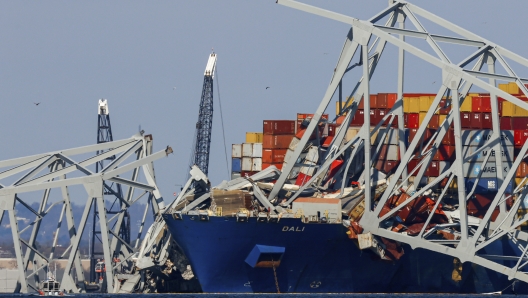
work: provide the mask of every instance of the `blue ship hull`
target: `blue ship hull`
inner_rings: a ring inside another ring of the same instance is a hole
[[[194,273],[201,285],[204,292],[259,293],[288,292],[292,293],[409,292],[450,293],[482,293],[502,290],[512,283],[503,275],[466,262],[461,273],[462,279],[456,282],[452,278],[454,265],[452,257],[420,249],[413,250],[404,246],[405,254],[400,260],[393,262],[380,260],[375,254],[368,250],[360,250],[353,241],[347,237],[345,228],[340,224],[305,224],[294,218],[283,218],[277,223],[262,223],[251,217],[248,222],[238,222],[232,217],[210,217],[208,221],[193,220],[187,214],[179,221],[167,213],[164,217],[171,233],[190,261]],[[280,248],[284,250],[279,266],[263,268],[257,267],[247,261],[259,246]],[[496,247],[489,248],[489,253],[508,252],[511,248],[510,243],[503,243]]]

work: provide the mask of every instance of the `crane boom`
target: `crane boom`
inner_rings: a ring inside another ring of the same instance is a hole
[[[190,166],[197,165],[204,174],[208,175],[208,170],[211,138],[213,115],[213,81],[216,64],[217,56],[213,51],[209,57],[204,74],[204,79],[202,93],[199,110],[199,116],[196,125],[196,133],[194,151]]]

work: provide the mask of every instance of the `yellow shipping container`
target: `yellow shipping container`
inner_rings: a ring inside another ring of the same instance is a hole
[[[429,96],[420,96],[419,101],[419,105],[420,112],[426,112],[428,111],[430,107]]]
[[[526,209],[521,209],[524,208],[528,208],[528,206],[523,207],[523,203],[522,202],[518,211],[517,209],[517,215],[519,219],[523,218],[528,212],[528,210]],[[524,222],[521,226],[528,226],[528,222]]]
[[[503,103],[502,101],[502,116],[511,117],[513,117],[515,113],[515,108],[516,106],[512,103],[508,101],[504,101]]]
[[[515,186],[517,187],[526,185],[528,183],[528,179],[526,179],[523,183],[524,178],[515,178]]]
[[[404,97],[403,100],[403,107],[404,113],[410,113],[410,97]]]
[[[472,110],[472,97],[467,95],[463,103],[460,107],[460,111],[463,112],[471,112]]]
[[[263,133],[253,132],[246,132],[246,142],[244,143],[262,143],[263,141]]]
[[[339,101],[337,101],[336,104],[336,115],[340,114],[339,113],[340,106],[341,102]],[[353,96],[349,103],[350,104],[346,105],[346,101],[343,101],[342,104],[343,105],[342,109],[351,105],[353,101]]]
[[[477,97],[481,95],[478,93],[468,93],[468,96],[475,97]]]
[[[498,85],[499,89],[505,92],[509,92],[509,84],[507,83],[503,84],[500,84]]]
[[[420,98],[418,97],[410,97],[409,102],[409,113],[419,113],[420,111]]]
[[[420,112],[419,115],[419,122],[420,126],[422,124],[425,117],[427,113],[428,112]]]
[[[516,82],[510,82],[508,85],[508,93],[513,94],[519,94],[521,93],[520,89],[517,84]]]
[[[439,115],[439,128],[446,119],[447,115]]]
[[[528,115],[528,110],[526,110],[518,106],[514,105],[514,113],[513,117],[527,117]]]

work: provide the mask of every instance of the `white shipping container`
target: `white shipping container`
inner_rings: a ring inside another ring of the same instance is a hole
[[[242,160],[242,168],[241,166],[242,171],[252,171],[253,163],[252,158],[250,157],[243,157]]]
[[[252,157],[253,153],[253,143],[243,143],[242,146],[242,157]]]
[[[298,142],[299,144],[300,139],[296,137],[294,137],[290,143],[289,148],[291,150],[295,150],[295,147],[296,149]]]
[[[241,173],[237,172],[232,172],[231,175],[231,180],[233,180],[241,177]]]
[[[483,167],[481,163],[477,162],[478,163],[464,163],[463,171],[464,173],[464,177],[471,178],[475,178],[482,172],[481,178],[497,178],[497,171],[502,170],[503,172],[504,177],[506,176],[511,167],[511,162],[503,162],[502,169],[497,168],[495,162],[489,162]]]
[[[471,136],[470,145],[475,146],[483,145],[488,142],[491,138],[493,134],[492,130],[487,129],[485,130],[473,130]],[[500,135],[500,139],[502,144],[506,146],[514,146],[514,136],[512,130],[501,130]]]
[[[252,157],[255,158],[262,158],[262,143],[253,143],[252,153]]]
[[[497,159],[495,154],[495,150],[489,149],[484,149],[476,155],[476,157],[472,159],[473,161],[482,162],[488,154],[492,154],[491,155],[488,160],[489,161],[496,161]],[[514,159],[514,147],[513,145],[511,146],[501,146],[502,150],[501,151],[501,156],[502,156],[501,160],[506,161],[513,161]],[[469,154],[473,154],[481,147],[477,146],[469,146]]]
[[[261,171],[262,169],[262,158],[252,158],[252,167],[251,171]]]
[[[354,138],[357,134],[359,130],[354,128],[348,128],[348,129],[345,136],[345,141],[348,142]]]
[[[312,146],[308,151],[308,152],[305,159],[310,162],[315,163],[318,161],[319,157],[318,148],[314,146]]]
[[[304,164],[308,165],[306,166],[301,167],[301,168],[300,172],[304,174],[309,176],[313,176],[315,172],[315,167],[316,163],[308,161],[305,161]]]
[[[380,155],[379,158],[385,160],[394,161],[398,161],[399,159],[399,146],[395,145],[386,145],[387,150],[385,153],[384,151],[385,155],[383,158],[380,153]]]
[[[241,158],[242,156],[242,145],[240,144],[232,144],[232,157],[235,158]]]

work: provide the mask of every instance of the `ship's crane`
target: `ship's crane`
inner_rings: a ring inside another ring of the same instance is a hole
[[[196,124],[196,130],[192,156],[190,162],[190,168],[194,165],[198,166],[201,171],[206,175],[208,174],[209,159],[212,127],[213,121],[213,81],[217,58],[216,52],[210,54],[205,70],[201,99],[200,103],[198,120]]]

